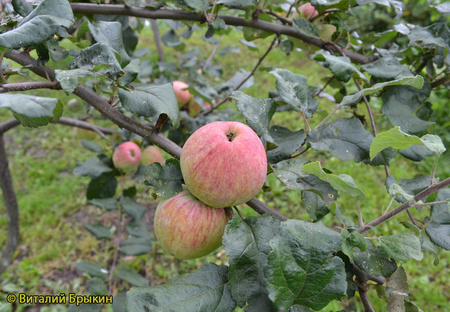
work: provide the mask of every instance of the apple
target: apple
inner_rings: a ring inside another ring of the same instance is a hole
[[[267,172],[267,159],[264,147],[256,133],[249,127],[243,123],[231,121],[215,121],[200,128],[189,137],[182,150],[180,160],[181,169],[184,181],[188,189],[193,195],[206,204],[215,208],[222,208],[245,203],[255,196],[260,190],[264,184]]]
[[[125,173],[129,173],[135,171],[139,166],[142,154],[139,146],[132,142],[128,141],[121,144],[114,150],[112,158],[113,163],[115,167]]]
[[[203,109],[202,108],[196,101],[192,100],[190,101],[189,102],[187,107],[188,113],[188,114],[190,117],[194,117],[198,115]],[[211,108],[211,104],[207,102],[203,102],[203,107],[204,105],[205,109],[209,109]]]
[[[314,6],[313,7],[310,3],[306,3],[302,5],[298,8],[298,12],[299,11],[301,17],[303,17],[309,20],[312,18],[313,18],[318,15],[318,11],[316,10]]]
[[[162,201],[158,204],[154,220],[154,231],[157,238],[163,249],[174,256],[179,259],[192,259],[201,257],[210,253],[222,245],[222,237],[226,226],[228,222],[228,218],[224,209],[216,209],[209,207],[194,197],[187,190],[182,192],[171,198]]]
[[[158,162],[162,165],[164,165],[164,160],[163,156],[161,152],[157,147],[153,146],[147,146],[142,152],[142,156],[140,162],[140,164],[147,165],[149,165],[154,162]]]
[[[181,81],[173,81],[172,83],[178,103],[178,105],[180,108],[184,106],[188,103],[189,103],[193,96],[188,90],[183,90],[189,87],[189,85]]]

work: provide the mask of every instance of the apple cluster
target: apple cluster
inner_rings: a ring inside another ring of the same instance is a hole
[[[245,203],[255,196],[261,189],[265,181],[267,170],[267,159],[265,149],[257,134],[249,127],[243,123],[230,121],[216,121],[208,124],[195,131],[186,142],[181,152],[180,163],[183,178],[187,189],[175,196],[160,202],[157,208],[154,221],[155,235],[164,249],[179,259],[188,259],[201,257],[213,251],[222,244],[222,238],[228,219],[224,208]]]
[[[113,163],[116,169],[117,169],[124,173],[130,173],[135,172],[140,165],[148,165],[154,162],[158,162],[164,165],[164,160],[163,156],[161,152],[157,147],[153,146],[147,146],[142,152],[138,145],[130,141],[128,141],[121,144],[114,150],[112,158]]]

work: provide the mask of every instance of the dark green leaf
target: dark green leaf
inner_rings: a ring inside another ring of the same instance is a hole
[[[85,77],[95,77],[99,75],[91,70],[83,69],[74,69],[72,70],[55,70],[55,76],[56,80],[60,83],[62,89],[68,94],[72,93],[79,85],[78,79]]]
[[[103,153],[104,151],[104,149],[100,146],[94,142],[89,140],[83,139],[81,141],[82,146],[91,151],[99,153]]]
[[[74,16],[69,2],[65,0],[44,0],[29,14],[21,21],[17,28],[0,34],[0,45],[7,48],[16,49],[22,47],[27,47],[45,42],[58,32],[60,27],[64,27],[68,28],[72,26],[74,22]]]
[[[276,163],[289,157],[302,146],[305,140],[305,134],[304,130],[293,132],[286,128],[277,125],[271,127],[269,131],[271,136],[274,140],[277,148],[268,151],[267,153],[268,163]]]
[[[254,7],[255,5],[255,0],[220,0],[216,3],[219,4],[223,4],[228,7],[231,8],[239,8]]]
[[[120,252],[124,253],[128,255],[140,255],[149,253],[152,249],[152,244],[150,238],[144,238],[142,237],[138,238],[134,237],[130,237],[126,240],[121,242],[120,245]]]
[[[134,270],[130,269],[120,269],[117,273],[117,277],[129,283],[133,286],[139,287],[143,287],[148,286],[149,282],[150,281],[143,277]]]
[[[227,225],[223,239],[225,250],[229,260],[229,278],[231,291],[232,295],[238,306],[242,307],[249,303],[245,311],[277,311],[271,301],[269,300],[267,291],[264,285],[264,276],[263,271],[267,264],[267,256],[272,250],[268,243],[274,236],[279,227],[280,221],[268,215],[264,215],[261,217],[250,217],[243,220],[237,215]]]
[[[112,172],[113,170],[112,168],[105,163],[102,159],[98,157],[94,157],[89,159],[82,163],[78,163],[75,167],[73,171],[73,174],[79,176],[88,176],[92,179],[97,178],[100,176],[105,173]]]
[[[319,37],[319,31],[315,25],[305,18],[303,17],[296,17],[298,18],[293,18],[293,28],[309,36],[314,37]]]
[[[416,25],[411,31],[408,36],[410,43],[408,44],[420,47],[430,47],[435,48],[439,47],[443,48],[446,54],[447,54],[449,46],[444,40],[444,39],[438,36],[432,31],[431,27],[426,27],[426,28]]]
[[[311,218],[315,221],[319,221],[320,220],[330,212],[330,211],[327,204],[318,194],[311,192],[307,191],[303,191],[302,194],[302,200],[304,203],[306,209]]]
[[[302,172],[302,168],[307,161],[299,158],[295,158],[282,161],[272,166],[274,173],[283,184],[285,184],[288,189],[301,190],[310,190],[320,195],[325,202],[329,203],[336,200],[337,193],[330,185],[330,184],[321,180],[317,177]]]
[[[94,26],[90,23],[88,24],[90,31],[96,42],[103,43],[107,45],[120,56],[119,62],[122,67],[125,67],[131,60],[128,54],[125,49],[122,36],[122,27],[121,23],[113,21],[98,21]]]
[[[407,77],[403,78],[382,83],[378,83],[369,88],[363,89],[353,94],[344,97],[340,104],[342,106],[346,106],[356,104],[359,102],[364,95],[370,95],[376,93],[386,87],[391,86],[403,85],[406,86],[411,86],[415,88],[421,89],[424,83],[424,79],[420,76],[416,76],[414,77]]]
[[[446,203],[433,205],[431,211],[430,219],[425,221],[427,221],[425,229],[427,234],[432,242],[438,246],[450,251],[450,206],[448,202]],[[450,189],[441,189],[436,197],[436,201],[450,201]]]
[[[126,312],[126,292],[128,291],[123,291],[119,293],[113,298],[113,301],[112,308],[114,312]]]
[[[30,4],[25,0],[12,0],[12,6],[13,4],[14,11],[23,17],[27,16],[33,9],[32,5]]]
[[[381,276],[388,277],[392,275],[395,271],[397,267],[394,261],[390,260],[384,251],[381,247],[374,247],[372,242],[367,242],[367,250],[364,252],[360,252],[358,249],[354,250],[353,259],[356,265],[363,271],[369,274],[377,276]]]
[[[82,272],[88,273],[92,276],[100,278],[105,278],[108,271],[104,269],[103,269],[101,265],[97,263],[92,263],[85,261],[79,261],[75,266],[76,269]]]
[[[339,56],[334,56],[324,51],[319,51],[310,57],[317,61],[325,62],[335,76],[339,81],[347,82],[350,80],[354,73],[357,73],[359,78],[366,80],[367,79],[355,66],[351,64],[351,60],[347,57]]]
[[[133,82],[137,78],[138,74],[142,71],[140,64],[140,60],[138,59],[132,59],[131,62],[122,70],[125,72],[125,76],[119,78],[120,84],[126,86]]]
[[[94,224],[91,224],[93,225],[86,223],[83,224],[86,229],[97,238],[100,239],[107,238],[107,239],[111,238],[112,235],[110,231],[110,228],[104,226],[98,223]]]
[[[81,69],[90,70],[99,65],[104,65],[104,74],[110,78],[115,78],[122,70],[122,69],[116,57],[113,49],[107,44],[100,42],[80,51],[80,54],[74,59],[70,65],[70,69]],[[60,72],[60,79],[64,79],[64,74],[66,74],[66,80],[69,76],[71,81],[67,88],[76,88],[77,81],[78,77],[85,77],[87,72],[79,71],[69,72],[68,77],[66,72]]]
[[[139,204],[131,198],[129,197],[121,197],[119,201],[125,213],[132,217],[135,220],[140,220],[143,216],[147,210],[147,208],[146,207]]]
[[[89,184],[86,192],[86,196],[88,200],[97,199],[101,199],[114,197],[117,187],[118,183],[113,173],[109,172],[106,172],[101,175],[91,180]]]
[[[173,125],[176,129],[179,125],[180,115],[176,97],[173,87],[171,83],[169,83],[162,85],[135,85],[133,90],[130,91],[119,89],[119,98],[124,108],[139,115],[152,118],[155,121],[161,114],[166,114],[172,122]]]
[[[13,113],[15,118],[19,120],[23,126],[34,127],[47,125],[52,120],[57,121],[62,113],[62,104],[55,98],[50,98],[26,95],[22,94],[2,94],[0,98],[0,108],[9,108]]]
[[[171,30],[168,31],[161,36],[161,39],[166,46],[171,47],[175,47],[181,45],[182,43],[180,39],[180,38],[175,31],[171,29]]]
[[[275,102],[271,99],[263,99],[255,98],[251,97],[240,91],[236,91],[232,93],[231,98],[235,99],[237,106],[239,110],[246,119],[249,126],[264,140],[271,143],[275,143],[274,139],[270,136],[269,127],[270,121],[275,112],[276,108]]]
[[[269,243],[273,250],[268,257],[268,265],[264,270],[270,298],[279,309],[287,310],[294,304],[300,304],[316,310],[322,309],[331,301],[344,297],[347,286],[344,265],[343,261],[338,257],[333,257],[332,253],[340,249],[341,239],[340,234],[326,227],[320,222],[310,223],[299,220],[288,220],[281,223],[278,233]]]
[[[153,186],[155,194],[161,197],[172,197],[179,193],[182,189],[182,181],[183,179],[180,167],[179,162],[175,160],[168,160],[163,167],[160,163],[153,163],[148,166],[145,172],[146,180],[146,185]]]
[[[412,259],[418,260],[422,260],[423,256],[421,249],[421,245],[420,241],[416,236],[406,233],[400,233],[400,234],[388,236],[384,236],[380,237],[380,247],[385,251],[386,255],[393,259],[397,261],[408,261]]]
[[[343,229],[341,233],[343,240],[341,248],[342,252],[346,255],[351,259],[353,259],[353,253],[355,249],[353,248],[357,248],[362,252],[363,252],[367,250],[367,246],[365,240],[365,239],[360,233],[356,231],[351,232],[347,231],[349,230]]]
[[[407,276],[403,267],[400,266],[389,279],[387,283],[388,295],[388,302],[387,307],[388,311],[399,311],[397,312],[405,311],[405,305],[404,298],[408,296],[409,291],[409,287],[407,281]]]
[[[231,296],[227,278],[227,267],[210,263],[203,266],[195,272],[185,277],[178,277],[170,280],[168,284],[153,287],[139,288],[134,288],[128,291],[126,304],[128,311],[159,311],[163,312],[180,311],[203,311],[230,312],[234,311],[236,305]]]
[[[95,295],[106,295],[108,294],[108,290],[103,280],[97,277],[95,277],[88,280],[88,289],[90,294]]]
[[[269,72],[276,77],[276,85],[279,96],[290,106],[296,111],[303,112],[307,109],[308,105],[308,91],[307,80],[304,76],[300,75],[294,74],[288,70],[284,69],[277,69]]]
[[[419,176],[413,179],[399,179],[398,184],[392,175],[386,180],[386,186],[389,192],[390,189],[393,194],[390,195],[396,195],[396,193],[401,194],[395,197],[397,201],[403,203],[410,199],[429,186],[430,180],[430,176]],[[399,185],[396,187],[391,189],[392,185],[397,184]]]
[[[415,113],[418,107],[422,105],[423,99],[428,98],[429,90],[419,90],[409,87],[389,87],[382,95],[383,104],[382,111],[394,126],[399,126],[404,132],[413,133],[424,131],[429,126],[433,124],[433,122],[423,120],[418,117]]]
[[[146,238],[146,237],[150,238],[150,234],[145,223],[145,222],[138,220],[131,220],[127,223],[126,228],[128,233],[133,236],[139,238]]]
[[[374,77],[382,79],[391,80],[399,79],[412,76],[412,73],[407,69],[401,65],[399,61],[395,58],[391,56],[387,56],[379,59],[374,62],[361,66],[361,68],[365,70]]]
[[[92,204],[93,205],[103,208],[107,210],[112,210],[117,209],[117,205],[118,203],[116,199],[114,198],[105,198],[103,199],[93,199],[88,202]]]
[[[338,176],[333,174],[329,174],[324,172],[320,164],[321,163],[317,161],[311,163],[305,164],[302,169],[302,172],[314,175],[318,177],[322,180],[330,184],[336,191],[346,193],[351,196],[363,200],[367,199],[365,193],[355,185],[353,180],[350,176],[342,174]]]
[[[292,41],[287,39],[285,40],[283,40],[278,46],[281,50],[283,52],[287,54],[288,55],[293,51],[294,47],[294,45]]]

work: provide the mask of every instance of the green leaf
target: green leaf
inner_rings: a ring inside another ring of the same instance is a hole
[[[110,231],[110,228],[104,226],[98,223],[94,224],[91,224],[93,225],[86,223],[83,224],[86,229],[97,238],[100,239],[107,238],[107,239],[111,238],[112,235]]]
[[[87,283],[88,285],[88,289],[90,294],[95,295],[106,295],[108,294],[108,290],[103,280],[97,277],[96,277],[89,279]]]
[[[119,293],[114,296],[113,301],[112,308],[114,312],[126,312],[126,294],[127,290],[126,290]]]
[[[339,106],[346,106],[358,103],[364,95],[370,95],[382,90],[384,88],[388,86],[405,85],[414,87],[419,89],[423,87],[424,81],[422,77],[417,75],[413,77],[407,77],[382,83],[378,83],[369,88],[363,89],[359,91],[354,94],[350,95],[344,97]]]
[[[145,172],[145,178],[146,176],[145,184],[154,188],[154,193],[158,196],[167,198],[172,197],[181,192],[182,188],[182,181],[183,179],[179,163],[177,160],[167,160],[164,167],[157,163],[153,163],[148,166]]]
[[[277,311],[268,296],[268,293],[264,285],[265,282],[263,270],[267,265],[267,259],[268,255],[272,250],[268,243],[274,236],[281,222],[267,214],[260,217],[250,217],[243,220],[237,215],[227,225],[223,239],[225,250],[229,260],[229,280],[232,296],[238,306],[243,307],[248,303],[246,311]]]
[[[78,88],[79,84],[78,79],[85,77],[96,77],[100,75],[90,70],[84,69],[74,69],[72,70],[55,70],[55,78],[60,84],[62,89],[68,94],[72,93]]]
[[[94,26],[90,23],[88,24],[90,31],[96,42],[105,44],[111,47],[112,50],[117,53],[120,57],[119,61],[121,66],[124,67],[129,63],[131,59],[125,49],[122,34],[123,36],[121,23],[113,21],[98,21]]]
[[[274,140],[277,147],[274,149],[268,151],[267,153],[268,163],[276,163],[289,157],[300,148],[303,144],[305,140],[305,134],[304,130],[296,131],[295,132],[283,127],[275,125],[271,127],[269,131],[271,136]]]
[[[93,199],[88,202],[92,204],[92,205],[103,208],[107,210],[112,210],[117,209],[118,205],[117,207],[118,201],[114,198],[105,198],[103,199]]]
[[[75,69],[79,68],[87,70],[91,70],[95,67],[99,65],[103,65],[102,69],[102,73],[109,78],[115,78],[122,70],[122,69],[118,61],[112,48],[107,44],[99,42],[91,46],[80,51],[80,54],[74,59],[70,65],[70,69]],[[70,76],[72,81],[70,85],[72,88],[78,78],[79,77],[83,77],[87,73],[80,71],[72,72]],[[61,77],[62,80],[65,77]]]
[[[92,276],[100,278],[105,278],[108,272],[107,270],[103,269],[101,265],[97,263],[92,263],[85,261],[79,261],[75,266],[76,269],[82,272],[86,272]]]
[[[268,265],[264,270],[270,298],[279,309],[286,310],[294,304],[300,304],[316,310],[323,309],[329,302],[342,298],[345,294],[347,286],[343,261],[338,257],[333,257],[332,253],[340,249],[341,239],[340,234],[326,227],[320,222],[310,223],[299,220],[288,220],[281,223],[278,232],[269,243],[273,250],[268,257]]]
[[[303,191],[302,194],[302,200],[308,213],[310,216],[314,221],[318,221],[320,220],[330,212],[330,210],[327,204],[318,194],[308,191]]]
[[[178,311],[203,311],[230,312],[234,311],[236,305],[231,296],[227,276],[227,267],[208,263],[193,273],[184,277],[178,277],[171,280],[166,284],[153,287],[138,288],[134,288],[127,292],[127,300],[126,305],[128,311],[159,311],[163,312]]]
[[[276,77],[276,85],[279,96],[290,106],[296,111],[303,112],[307,109],[308,105],[308,100],[309,98],[308,93],[307,78],[301,75],[294,74],[288,70],[284,69],[276,69],[268,73],[270,73]]]
[[[207,10],[209,8],[209,4],[208,0],[184,0],[187,5],[193,9],[197,11],[203,12]]]
[[[380,152],[385,149],[389,147],[396,149],[405,149],[409,147],[413,144],[423,145],[423,143],[418,137],[410,135],[400,130],[400,127],[395,127],[387,131],[380,133],[374,138],[370,147],[370,158],[372,159]]]
[[[126,228],[127,232],[132,236],[139,238],[150,238],[151,236],[147,228],[147,227],[146,223],[140,220],[136,220],[132,219],[127,223]]]
[[[407,276],[403,267],[401,265],[389,279],[387,283],[388,295],[388,299],[387,310],[392,312],[396,311],[400,312],[405,310],[405,305],[404,298],[408,297],[409,291],[409,287],[407,281]]]
[[[293,28],[311,37],[315,37],[318,38],[319,36],[319,31],[317,27],[312,23],[310,21],[303,17],[296,17],[298,18],[293,18]]]
[[[400,234],[388,236],[384,236],[380,237],[380,246],[386,253],[386,255],[397,261],[408,261],[414,259],[420,261],[423,257],[421,250],[421,244],[419,238],[410,234],[406,233],[400,233]]]
[[[386,181],[386,188],[390,191],[392,196],[393,195],[399,194],[403,196],[396,196],[396,201],[403,203],[410,199],[422,191],[429,186],[431,177],[429,176],[419,176],[413,179],[399,179],[398,184],[392,174]],[[392,185],[399,185],[391,189]]]
[[[219,4],[223,4],[227,7],[232,8],[242,8],[253,7],[256,5],[255,0],[220,0],[216,3]]]
[[[441,156],[446,150],[441,138],[439,136],[430,134],[423,135],[420,139],[428,150],[432,151],[435,154]]]
[[[374,247],[370,240],[367,244],[367,251],[362,252],[355,248],[353,255],[353,259],[356,265],[363,271],[369,274],[377,276],[381,276],[388,277],[392,275],[395,271],[397,267],[395,261],[390,260],[383,249],[380,247]]]
[[[112,172],[106,172],[91,180],[88,186],[86,193],[86,197],[88,200],[97,199],[101,199],[114,197],[118,184],[117,180]]]
[[[397,88],[389,87],[382,95],[383,105],[382,110],[392,125],[401,127],[402,130],[409,133],[417,133],[426,130],[428,126],[434,124],[434,122],[422,120],[416,114],[417,109],[422,106],[424,101],[429,95],[430,89],[417,90],[409,87],[395,87]]]
[[[161,36],[161,39],[164,44],[169,47],[175,47],[181,45],[182,45],[182,43],[179,36],[178,37],[177,33],[172,29],[168,31]]]
[[[369,159],[369,152],[370,144],[373,139],[373,135],[368,131],[364,127],[359,119],[355,117],[350,118],[340,118],[322,126],[318,129],[313,129],[308,135],[307,141],[311,146],[312,149],[320,151],[329,151],[335,156],[343,160],[352,160],[358,163],[358,162]]]
[[[21,21],[17,28],[0,34],[0,46],[13,49],[17,49],[23,47],[27,47],[39,44],[46,41],[58,32],[59,28],[62,27],[70,28],[74,23],[74,16],[70,5],[67,0],[44,0],[29,14]]]
[[[131,236],[126,240],[121,242],[120,245],[120,252],[124,253],[128,255],[133,255],[135,256],[149,253],[152,249],[152,243],[149,237],[135,237]]]
[[[320,195],[325,202],[329,203],[336,200],[337,192],[332,188],[330,184],[319,179],[318,177],[301,172],[303,167],[307,161],[300,158],[295,158],[282,161],[272,166],[273,171],[277,177],[288,189],[301,190],[310,190]]]
[[[341,233],[343,240],[341,248],[342,252],[347,255],[350,259],[353,259],[353,256],[354,248],[358,248],[361,252],[365,252],[367,250],[367,246],[363,235],[356,231],[350,232],[350,234],[348,230],[344,229]]]
[[[231,94],[231,98],[235,99],[237,106],[239,110],[246,119],[249,126],[264,140],[271,143],[275,144],[274,140],[270,134],[269,127],[270,121],[275,112],[276,108],[275,102],[271,99],[262,99],[251,97],[240,91],[236,91]]]
[[[137,203],[136,201],[129,197],[121,197],[119,201],[125,213],[132,217],[135,220],[140,220],[143,216],[147,210],[147,208]]]
[[[91,151],[99,153],[103,153],[104,151],[104,149],[100,146],[94,142],[89,140],[83,139],[81,141],[82,146]]]
[[[92,179],[96,178],[100,176],[104,173],[111,172],[114,170],[104,162],[104,160],[99,157],[95,157],[89,159],[82,163],[78,163],[75,167],[73,171],[73,174],[79,176],[88,176]]]
[[[117,273],[117,277],[129,283],[133,286],[140,287],[144,287],[148,286],[149,282],[150,281],[143,277],[134,270],[130,269],[120,269]]]
[[[155,123],[158,117],[163,114],[167,115],[176,129],[179,126],[180,114],[174,90],[171,82],[163,85],[134,85],[134,89],[130,91],[119,89],[119,98],[124,108],[141,116],[153,118]]]
[[[25,0],[12,0],[12,4],[15,12],[22,16],[23,17],[27,16],[33,9],[32,5],[30,4]]]
[[[336,191],[346,193],[353,197],[357,197],[358,199],[365,200],[366,196],[363,191],[356,187],[353,180],[350,176],[346,175],[342,175],[338,176],[333,174],[328,174],[324,172],[319,161],[303,165],[302,172],[314,175],[318,177],[322,180],[330,184]]]
[[[310,57],[317,61],[325,62],[335,76],[339,81],[348,82],[352,77],[354,73],[357,73],[359,78],[369,81],[355,66],[351,64],[351,60],[347,57],[339,56],[334,56],[324,51],[318,51]]]
[[[31,96],[22,94],[2,94],[0,98],[0,108],[9,108],[13,113],[14,117],[20,121],[23,126],[32,127],[37,127],[47,125],[52,120],[57,121],[62,113],[62,104],[57,100],[59,99],[35,96]]]
[[[450,197],[450,189],[440,189],[436,198],[436,201],[447,201],[447,203],[433,205],[431,211],[430,218],[425,220],[426,224],[425,230],[431,241],[438,246],[447,250],[450,250],[450,203],[449,205]]]
[[[365,70],[374,77],[382,79],[391,80],[399,79],[412,76],[412,73],[407,69],[401,65],[399,61],[395,58],[391,56],[387,56],[379,59],[371,63],[367,64],[361,66],[361,68]]]
[[[448,44],[444,40],[444,39],[438,36],[432,31],[431,27],[421,27],[417,25],[411,30],[408,36],[409,40],[410,40],[409,45],[411,46],[426,47],[430,47],[435,48],[440,47],[444,49],[446,55],[449,48]]]
[[[138,74],[142,71],[140,64],[140,60],[138,59],[132,59],[130,63],[123,69],[125,76],[119,78],[119,81],[121,85],[126,86],[133,82],[137,78]]]

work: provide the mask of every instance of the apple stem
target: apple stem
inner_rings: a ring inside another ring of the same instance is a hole
[[[233,133],[228,133],[227,135],[228,141],[232,142],[235,136]]]

